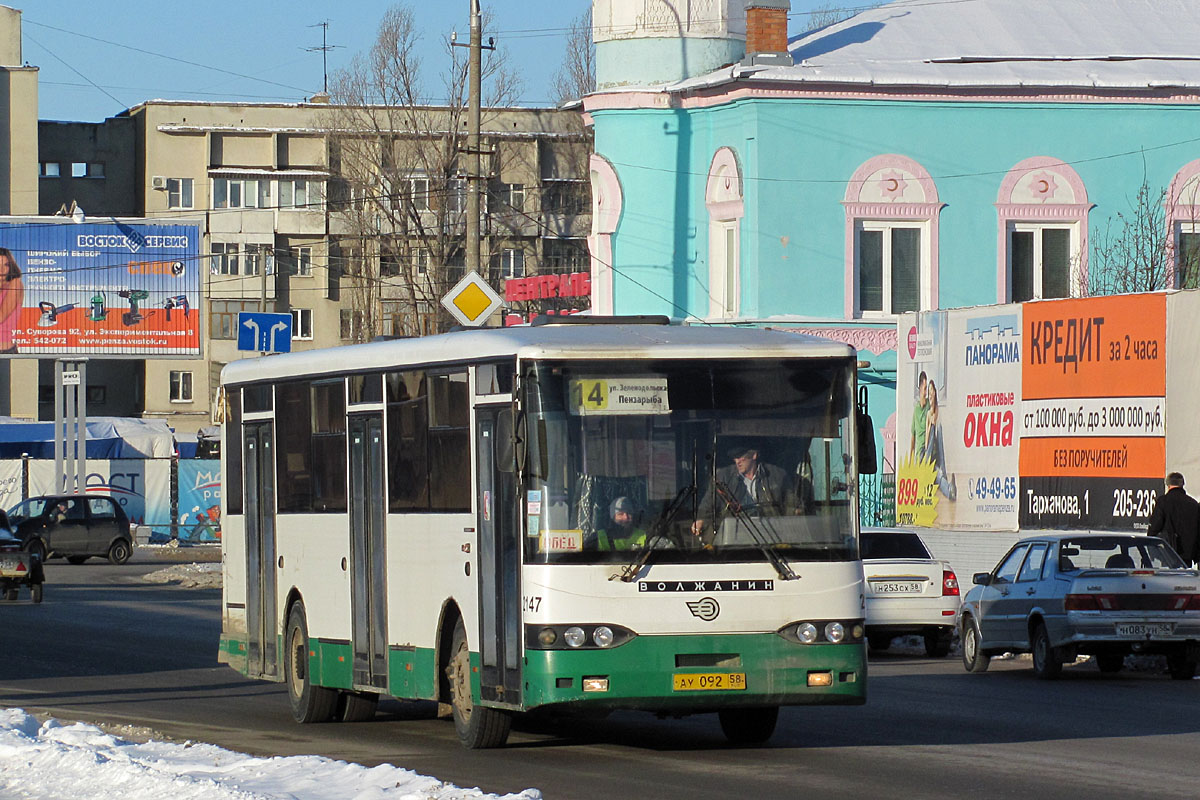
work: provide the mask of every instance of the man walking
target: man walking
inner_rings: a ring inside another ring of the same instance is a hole
[[[1178,553],[1185,563],[1190,565],[1195,561],[1198,538],[1200,534],[1200,504],[1184,491],[1184,478],[1180,472],[1172,472],[1166,477],[1166,492],[1156,503],[1151,516],[1148,529],[1149,535],[1158,535]]]

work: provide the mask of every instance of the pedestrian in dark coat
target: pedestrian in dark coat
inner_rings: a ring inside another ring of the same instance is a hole
[[[1197,555],[1197,544],[1200,539],[1200,504],[1184,491],[1184,479],[1181,473],[1173,472],[1166,477],[1166,493],[1157,500],[1149,522],[1148,533],[1162,537],[1180,556],[1189,565],[1195,562]]]

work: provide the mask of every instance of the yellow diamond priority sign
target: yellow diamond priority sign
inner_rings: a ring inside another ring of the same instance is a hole
[[[481,326],[502,304],[502,298],[474,271],[470,271],[441,300],[442,305],[464,326]]]

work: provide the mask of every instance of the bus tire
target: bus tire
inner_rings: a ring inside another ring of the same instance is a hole
[[[300,723],[323,722],[332,719],[337,708],[338,691],[312,684],[309,672],[309,641],[304,604],[298,601],[290,610],[285,638],[285,677],[293,719]]]
[[[773,734],[777,724],[779,707],[768,707],[723,709],[718,712],[721,729],[729,741],[736,744],[760,744],[768,740]]]
[[[459,618],[454,630],[450,655],[446,669],[451,695],[452,714],[456,731],[461,744],[468,749],[482,749],[502,746],[507,739],[511,726],[511,715],[501,710],[474,705],[472,693],[470,654],[464,624]]]
[[[374,718],[379,700],[379,694],[367,692],[339,692],[337,716],[342,722],[361,722],[368,721]]]

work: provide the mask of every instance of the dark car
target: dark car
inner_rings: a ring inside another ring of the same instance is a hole
[[[23,501],[7,512],[14,531],[26,551],[43,559],[58,556],[64,557],[72,564],[82,563],[92,556],[106,556],[113,564],[123,564],[131,557],[133,544],[129,519],[119,504],[110,496],[73,494],[33,497]]]
[[[40,558],[23,550],[19,541],[11,529],[7,516],[0,510],[0,596],[9,601],[17,599],[19,586],[26,585],[30,587],[32,601],[36,603],[42,602],[44,575]]]

